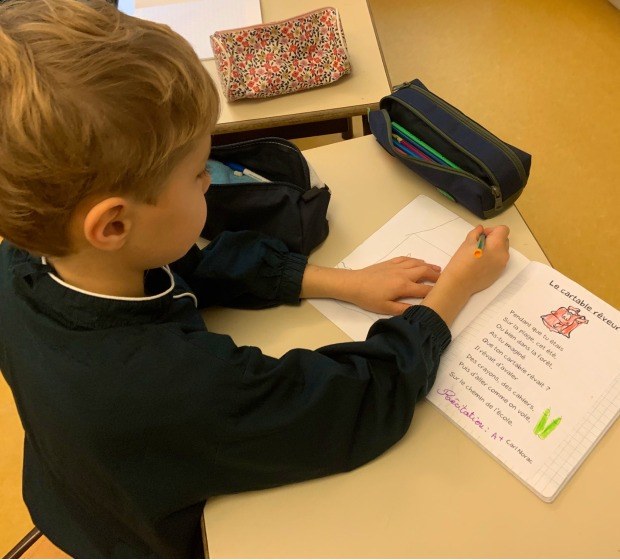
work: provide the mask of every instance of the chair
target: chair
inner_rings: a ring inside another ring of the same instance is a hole
[[[40,530],[35,527],[23,538],[19,542],[16,546],[7,553],[3,558],[9,559],[22,558],[39,558],[62,559],[69,559],[71,557],[51,543],[41,532]]]

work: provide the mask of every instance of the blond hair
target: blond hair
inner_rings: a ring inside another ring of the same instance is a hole
[[[0,6],[0,234],[18,246],[35,253],[53,256],[70,254],[69,219],[79,203],[91,195],[122,194],[153,203],[159,190],[172,169],[215,124],[219,109],[218,96],[214,85],[189,43],[165,26],[127,16],[103,0],[11,0]]]

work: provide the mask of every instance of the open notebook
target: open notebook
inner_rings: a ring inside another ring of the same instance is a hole
[[[620,354],[616,350],[620,341],[620,312],[547,265],[530,261],[512,248],[509,264],[499,280],[488,289],[472,297],[453,325],[453,341],[442,357],[437,379],[427,398],[452,421],[545,501],[552,501],[605,432],[613,423],[620,411]],[[410,255],[444,267],[472,226],[439,204],[424,196],[419,196],[340,263],[339,267],[355,269],[397,256]],[[382,316],[334,300],[312,300],[313,305],[354,340],[364,340],[371,324]]]

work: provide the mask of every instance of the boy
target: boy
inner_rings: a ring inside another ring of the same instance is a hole
[[[438,267],[404,257],[354,272],[309,266],[304,256],[289,252],[282,242],[249,232],[220,235],[203,252],[192,246],[206,220],[205,193],[210,183],[205,167],[218,108],[215,88],[190,46],[168,28],[126,16],[101,0],[9,0],[0,7],[0,236],[0,368],[12,390],[25,431],[23,493],[34,522],[57,546],[77,557],[186,557],[202,555],[199,522],[205,500],[215,495],[270,487],[350,470],[376,457],[402,437],[409,426],[416,400],[426,395],[434,380],[440,355],[451,339],[448,327],[471,295],[493,283],[507,262],[507,227],[489,228],[484,257],[471,258],[481,225],[472,231],[440,277]],[[207,331],[197,308],[213,304],[256,308],[298,302],[300,297],[333,297],[397,317],[375,323],[365,342],[338,344],[312,351],[296,349],[275,360],[252,347],[237,347],[229,337]],[[398,299],[423,296],[422,305],[409,308]]]

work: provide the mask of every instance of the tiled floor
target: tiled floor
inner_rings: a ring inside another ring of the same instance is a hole
[[[618,196],[620,171],[620,114],[617,95],[620,90],[620,12],[605,0],[522,0],[516,3],[509,0],[369,0],[390,76],[394,84],[416,77],[505,140],[534,154],[531,179],[517,206],[554,266],[616,307],[620,307],[620,204]],[[21,499],[21,429],[9,391],[3,379],[0,383],[0,431],[3,452],[0,461],[0,552],[7,552],[33,526]],[[300,141],[303,148],[317,145],[317,139]],[[320,139],[320,143],[340,140],[336,136]],[[461,97],[469,99],[466,104],[458,103]]]

